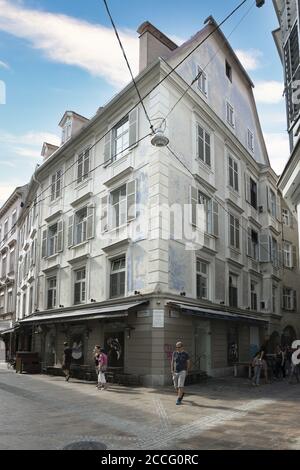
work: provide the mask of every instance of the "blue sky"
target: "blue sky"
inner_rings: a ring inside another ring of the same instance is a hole
[[[72,109],[88,118],[130,79],[110,25],[102,0],[0,0],[0,80],[6,84],[6,104],[0,104],[0,203],[4,201],[16,185],[26,184],[36,164],[41,161],[40,152],[44,140],[55,142],[60,134],[58,124],[65,110]],[[271,0],[266,0],[266,5],[259,9],[254,7],[229,39],[248,71],[256,86],[257,104],[272,164],[275,170],[280,173],[288,156],[285,110],[283,97],[282,69],[271,33],[278,26]],[[154,0],[150,2],[107,0],[115,21],[122,34],[123,41],[133,67],[136,71],[138,60],[138,43],[136,29],[144,20],[149,20],[165,33],[179,41],[187,39],[203,27],[203,22],[211,13],[219,22],[238,4],[239,0],[188,0],[182,1]],[[246,4],[223,28],[225,35],[229,34],[254,1],[249,0]]]

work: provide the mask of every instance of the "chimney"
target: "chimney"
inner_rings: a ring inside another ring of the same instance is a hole
[[[167,58],[178,46],[165,35],[149,22],[147,21],[140,26],[137,31],[140,35],[139,37],[140,41],[139,54],[139,73],[146,68],[155,61],[158,57],[162,57]]]
[[[59,147],[55,145],[44,142],[42,149],[41,155],[44,159],[45,160],[49,158]]]

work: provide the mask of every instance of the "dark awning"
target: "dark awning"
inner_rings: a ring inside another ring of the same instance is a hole
[[[103,307],[93,308],[80,309],[69,311],[54,313],[35,314],[21,320],[18,322],[22,325],[24,325],[32,323],[47,322],[47,323],[52,322],[56,323],[61,322],[88,320],[92,320],[110,318],[115,318],[124,317],[128,316],[128,310],[149,302],[142,301],[140,302],[134,302],[125,304],[121,304]]]
[[[201,307],[197,307],[193,305],[186,304],[173,302],[168,302],[168,306],[173,307],[179,308],[183,314],[194,315],[203,318],[217,319],[222,320],[246,322],[252,324],[256,323],[262,325],[269,322],[267,320],[257,317],[241,314],[223,311],[224,310],[215,310]]]

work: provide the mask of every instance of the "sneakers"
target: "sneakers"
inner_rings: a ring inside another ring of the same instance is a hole
[[[182,403],[181,404],[181,399],[178,398],[176,402],[176,405],[181,405]]]
[[[70,375],[66,376],[66,379],[64,379],[68,382],[70,378]]]

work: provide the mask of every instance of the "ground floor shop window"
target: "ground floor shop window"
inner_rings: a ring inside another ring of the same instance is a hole
[[[108,358],[108,367],[124,367],[124,332],[106,332],[104,336],[104,349],[107,354]]]

